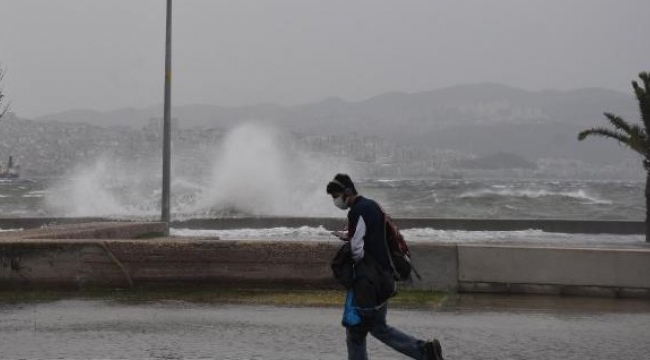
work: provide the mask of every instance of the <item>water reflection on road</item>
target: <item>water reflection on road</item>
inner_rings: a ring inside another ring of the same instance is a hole
[[[0,304],[0,359],[92,358],[165,359],[346,359],[343,328],[339,324],[341,311],[337,308],[299,308],[190,303],[179,301],[120,303],[112,301],[68,300],[42,303]],[[446,357],[451,360],[492,359],[618,359],[645,359],[650,353],[650,301],[610,300],[612,299],[464,296],[451,305],[439,310],[405,310],[391,309],[388,322],[419,337],[435,336],[441,340]],[[372,359],[399,359],[404,358],[373,339],[368,342]]]

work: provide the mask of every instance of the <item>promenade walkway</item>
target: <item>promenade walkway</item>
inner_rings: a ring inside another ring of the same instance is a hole
[[[166,301],[125,303],[115,301],[66,300],[53,302],[29,303],[0,303],[0,359],[46,359],[54,358],[77,359],[256,359],[263,360],[317,359],[330,360],[346,358],[343,328],[339,325],[341,312],[338,308],[305,308],[229,305],[214,303],[193,303],[182,301]],[[420,337],[435,336],[441,340],[447,360],[510,359],[544,360],[551,359],[575,360],[592,359],[637,360],[647,358],[650,348],[647,335],[650,331],[650,302],[639,300],[487,295],[463,295],[458,302],[441,309],[415,310],[391,309],[388,322]],[[406,359],[373,339],[368,342],[372,360]]]

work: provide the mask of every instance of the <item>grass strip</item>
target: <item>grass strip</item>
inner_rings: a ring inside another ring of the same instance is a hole
[[[87,289],[76,291],[51,289],[47,290],[8,290],[0,291],[0,304],[30,303],[47,302],[65,300],[87,300],[112,301],[130,303],[165,301],[184,301],[194,303],[200,303],[283,306],[294,307],[337,307],[342,305],[345,295],[344,290],[326,289],[256,288],[244,287],[246,288],[203,286],[181,287],[121,289]],[[390,300],[391,307],[404,308],[437,308],[444,304],[448,297],[446,293],[414,290],[400,290],[397,296]]]

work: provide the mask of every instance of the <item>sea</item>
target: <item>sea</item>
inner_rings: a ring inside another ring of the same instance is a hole
[[[363,195],[376,200],[395,218],[508,219],[612,220],[643,221],[645,214],[644,182],[636,180],[558,180],[536,179],[361,179],[357,180],[357,188]],[[129,182],[102,181],[94,177],[80,179],[40,178],[9,180],[0,180],[0,218],[46,217],[100,217],[119,220],[128,219],[156,220],[160,213],[160,191],[158,182],[136,180]],[[271,216],[288,217],[341,218],[341,224],[345,222],[345,212],[335,209],[319,178],[288,188],[255,186],[249,189],[243,184],[217,187],[213,184],[179,178],[172,182],[172,217],[177,220],[238,218]],[[547,233],[538,229],[514,231],[479,231],[445,230],[430,228],[401,229],[409,241],[487,242],[517,241],[572,242],[577,241],[643,243],[644,235],[591,235]],[[222,239],[297,240],[304,239],[332,241],[331,229],[320,226],[297,226],[260,229],[246,227],[222,230],[171,228],[172,235],[183,236],[217,237]]]

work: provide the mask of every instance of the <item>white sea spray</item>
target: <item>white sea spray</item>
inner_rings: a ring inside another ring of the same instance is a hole
[[[192,209],[192,213],[218,212],[229,209],[241,213],[255,215],[288,216],[331,216],[337,214],[325,192],[325,184],[338,172],[347,170],[346,162],[333,163],[321,158],[301,153],[292,148],[288,138],[282,137],[278,130],[256,123],[248,123],[234,129],[228,134],[215,157],[212,173],[206,187],[201,191],[200,198]]]
[[[283,136],[280,130],[256,123],[245,123],[229,131],[221,143],[214,145],[212,156],[206,156],[212,161],[201,166],[212,171],[205,171],[203,176],[195,176],[181,173],[172,161],[172,177],[171,192],[172,216],[177,219],[200,217],[218,217],[224,215],[257,216],[328,216],[339,215],[325,192],[325,184],[338,172],[347,172],[349,168],[345,159],[334,159],[301,152],[293,146],[290,136]],[[22,197],[45,197],[44,203],[49,212],[58,216],[90,217],[146,217],[155,218],[160,212],[161,180],[159,159],[142,159],[136,160],[105,155],[90,163],[77,166],[63,179],[56,182],[45,191],[31,191]]]

